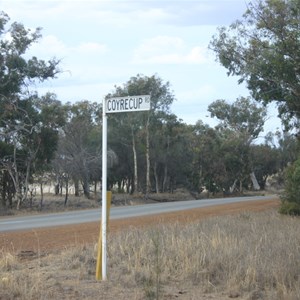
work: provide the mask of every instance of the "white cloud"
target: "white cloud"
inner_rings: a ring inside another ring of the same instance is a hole
[[[62,71],[57,80],[61,82],[65,81],[72,84],[75,82],[79,85],[89,82],[90,83],[98,82],[103,74],[103,68],[101,64],[103,58],[108,50],[108,47],[104,44],[93,42],[81,42],[74,46],[64,42],[54,35],[48,35],[43,37],[39,43],[34,45],[26,55],[27,57],[36,56],[40,59],[48,60],[53,57],[61,60],[59,66]],[[80,90],[83,90],[82,86]]]
[[[65,86],[56,86],[54,82],[43,86],[36,89],[40,95],[42,95],[48,92],[52,92],[58,95],[58,99],[64,102],[70,101],[71,102],[75,102],[85,100],[85,99],[91,101],[102,102],[102,98],[113,89],[113,83],[83,84],[76,84]]]
[[[18,21],[25,19],[30,19],[34,14],[34,19],[43,24],[45,20],[51,20],[54,22],[65,18],[65,22],[71,19],[79,22],[90,23],[91,21],[95,24],[109,26],[118,28],[132,25],[138,23],[140,24],[159,23],[174,19],[173,13],[168,12],[165,7],[157,3],[150,1],[121,1],[77,0],[51,0],[31,1],[9,0],[2,0],[2,9],[9,14],[9,16]]]
[[[93,42],[86,42],[88,43],[83,43],[81,44],[76,48],[74,50],[84,54],[94,54],[92,53],[98,54],[102,54],[107,52],[108,48],[106,45]]]
[[[208,55],[204,47],[197,46],[189,48],[185,45],[184,40],[178,37],[164,36],[158,36],[153,38],[144,40],[140,46],[134,50],[134,53],[132,62],[137,64],[146,63],[171,64],[201,64],[205,63],[209,61]]]
[[[35,44],[30,48],[29,55],[35,55],[39,57],[52,56],[60,57],[65,56],[68,52],[68,47],[60,40],[55,36],[53,35],[47,35],[42,38],[39,42],[39,43]]]
[[[190,52],[184,57],[184,60],[189,63],[197,63],[201,64],[203,63],[207,63],[209,60],[206,48],[198,46],[197,46],[193,48],[192,48]]]
[[[105,44],[94,42],[89,42],[81,43],[78,45],[72,46],[68,45],[62,41],[54,35],[48,35],[43,37],[39,43],[33,45],[30,50],[29,55],[35,55],[39,57],[52,56],[59,58],[69,57],[73,55],[84,55],[88,56],[92,54],[96,54],[97,55],[106,53],[108,48]]]
[[[177,98],[182,100],[182,102],[177,104],[188,105],[192,105],[196,103],[199,104],[199,102],[204,102],[205,100],[208,105],[210,100],[213,96],[214,98],[215,92],[216,92],[215,87],[210,84],[204,84],[195,89],[191,89],[182,91],[179,93]]]

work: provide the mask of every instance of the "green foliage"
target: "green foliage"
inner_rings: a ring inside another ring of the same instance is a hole
[[[253,96],[256,100],[268,103],[276,101],[278,105],[280,115],[286,126],[290,126],[295,127],[299,126],[300,109],[299,94],[300,86],[299,82],[300,70],[298,67],[300,63],[300,58],[298,54],[300,46],[299,31],[299,24],[300,8],[299,1],[271,0],[251,1],[242,19],[233,23],[228,27],[219,28],[218,34],[214,36],[210,44],[210,48],[215,52],[219,61],[228,71],[228,75],[239,76],[239,82],[246,82]]]
[[[58,145],[55,158],[52,162],[52,167],[56,174],[57,182],[60,186],[67,187],[69,180],[74,180],[76,191],[77,196],[80,182],[83,188],[84,194],[87,198],[90,198],[90,183],[101,181],[101,128],[98,117],[100,110],[100,105],[96,103],[92,103],[88,101],[82,101],[72,104],[68,103],[63,111],[67,111],[66,122],[61,128],[58,140]],[[115,155],[110,150],[108,153],[108,164],[111,165],[115,162]]]
[[[208,154],[203,158],[212,157],[205,168],[211,169],[211,174],[208,186],[213,187],[218,186],[220,190],[234,192],[232,191],[238,179],[240,188],[239,192],[242,192],[243,185],[248,185],[249,178],[249,174],[255,170],[255,162],[251,160],[251,149],[252,143],[259,135],[263,130],[264,123],[266,118],[266,108],[257,104],[249,98],[240,97],[234,102],[231,105],[224,100],[217,100],[208,106],[208,110],[212,117],[216,117],[220,123],[216,127],[216,131],[214,135],[218,137],[213,140],[215,147],[210,147],[205,151],[212,153],[212,149],[216,150],[212,156]],[[205,141],[208,137],[200,137]],[[212,173],[212,166],[214,170]]]
[[[252,145],[250,150],[250,154],[252,163],[252,168],[255,173],[257,180],[262,190],[264,189],[268,176],[275,174],[280,170],[280,153],[278,149],[269,145],[265,144],[261,144],[259,145]]]
[[[280,212],[281,211],[282,213],[295,214],[300,215],[300,158],[298,158],[295,162],[286,169],[285,191],[283,196],[282,199],[283,199]]]
[[[267,114],[266,107],[260,106],[249,98],[239,97],[234,103],[230,104],[223,100],[217,100],[208,106],[208,110],[211,114],[211,117],[216,117],[221,122],[219,126],[231,129],[238,133],[251,141],[257,138],[259,134],[263,131],[263,128]]]
[[[300,216],[300,204],[294,202],[282,201],[279,211],[282,214],[298,216]]]
[[[11,203],[12,191],[16,194],[17,202],[17,207],[26,200],[28,188],[28,184],[34,171],[37,170],[43,170],[53,156],[57,144],[58,126],[62,124],[60,109],[61,105],[59,101],[44,101],[45,99],[40,99],[36,93],[29,91],[28,87],[35,84],[55,77],[59,71],[58,67],[59,61],[55,59],[51,59],[47,61],[40,60],[35,57],[27,59],[25,55],[27,51],[33,43],[37,42],[41,36],[40,27],[33,31],[24,27],[24,25],[16,22],[9,24],[10,19],[3,11],[0,15],[0,130],[0,140],[1,146],[0,167],[1,193],[2,203],[5,207],[7,200]],[[57,109],[56,111],[51,108],[55,106]],[[13,182],[13,190],[11,187],[11,182]]]
[[[278,149],[280,158],[279,159],[281,169],[283,169],[289,164],[293,162],[297,159],[299,151],[299,148],[300,144],[294,134],[288,132],[284,132],[283,134],[276,132],[276,134],[278,142]]]
[[[151,106],[151,110],[146,112],[132,113],[121,113],[117,115],[109,115],[109,121],[114,127],[109,133],[109,137],[108,141],[115,152],[121,154],[121,158],[128,157],[124,161],[126,168],[119,166],[114,169],[117,171],[116,178],[121,186],[121,181],[120,176],[126,176],[132,191],[136,192],[141,191],[145,192],[166,190],[166,182],[172,182],[171,176],[176,176],[174,164],[174,159],[178,158],[174,153],[179,142],[176,137],[177,125],[180,127],[177,117],[170,113],[170,107],[175,98],[170,88],[169,82],[164,82],[158,75],[146,76],[139,74],[136,76],[132,77],[122,86],[116,86],[114,93],[106,95],[109,97],[140,95],[150,95]],[[132,153],[125,155],[121,152],[125,149]]]
[[[214,193],[219,190],[227,175],[223,161],[220,158],[219,152],[221,143],[221,137],[218,130],[214,129],[200,121],[198,121],[195,126],[192,127],[191,143],[193,156],[192,165],[192,169],[189,178],[189,182],[192,190],[199,192],[205,187],[209,191]]]

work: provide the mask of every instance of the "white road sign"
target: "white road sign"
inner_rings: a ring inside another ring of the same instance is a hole
[[[150,110],[150,96],[148,95],[143,95],[139,96],[132,96],[120,97],[110,98],[106,100],[106,113],[130,112],[133,111],[143,111]]]

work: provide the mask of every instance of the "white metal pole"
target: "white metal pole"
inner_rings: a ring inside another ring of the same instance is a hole
[[[107,100],[103,99],[102,110],[103,110],[102,117],[102,280],[106,280],[107,276],[106,274],[107,256],[107,244],[106,240],[107,222],[106,217],[107,219],[107,198],[106,200],[107,194],[107,139],[107,124],[106,105],[105,101]]]

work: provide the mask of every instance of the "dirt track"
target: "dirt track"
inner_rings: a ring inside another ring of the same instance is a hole
[[[99,222],[87,223],[76,225],[72,225],[42,229],[4,233],[0,233],[0,250],[8,250],[17,253],[29,253],[32,251],[46,253],[52,252],[66,248],[73,245],[95,243],[99,235]],[[111,233],[119,230],[123,230],[132,226],[147,226],[160,223],[171,222],[193,222],[207,217],[240,213],[244,211],[261,211],[278,207],[280,202],[277,198],[273,200],[257,201],[253,201],[215,206],[171,213],[167,213],[153,216],[139,217],[111,221],[109,225],[109,229]]]

